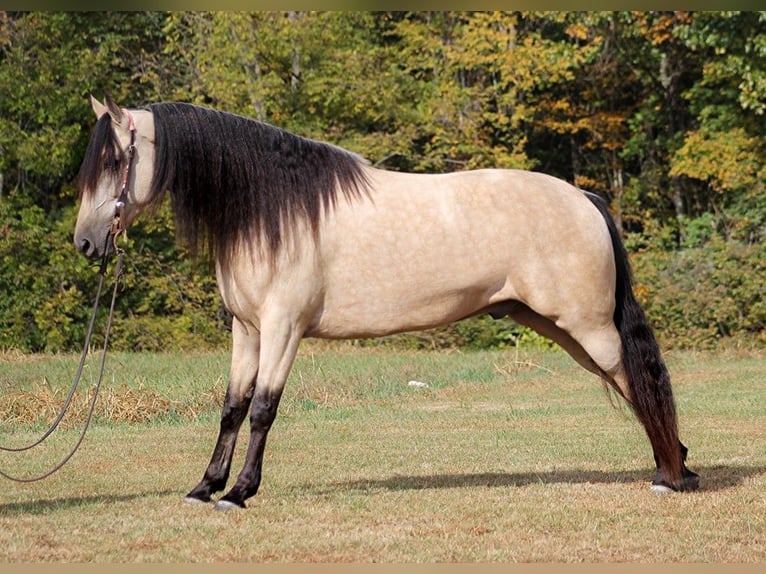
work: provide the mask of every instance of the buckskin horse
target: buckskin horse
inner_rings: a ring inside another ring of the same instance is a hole
[[[214,505],[219,509],[243,507],[259,488],[266,440],[301,338],[365,338],[434,327],[480,314],[510,318],[555,341],[581,365],[598,376],[628,404],[645,429],[657,466],[651,488],[658,492],[695,490],[700,477],[685,466],[687,448],[679,441],[676,409],[669,374],[652,330],[634,295],[627,253],[603,199],[542,173],[508,169],[487,169],[441,174],[412,174],[377,169],[357,155],[328,143],[308,139],[242,116],[184,103],[155,103],[139,109],[123,109],[107,98],[105,104],[90,98],[97,120],[81,167],[79,181],[80,207],[74,237],[76,248],[93,259],[115,250],[111,237],[129,226],[139,213],[170,196],[178,240],[211,257],[223,302],[233,317],[231,366],[217,441],[202,480],[187,495],[185,501],[206,503],[226,487],[239,428],[250,411],[250,434],[245,463],[233,486]]]

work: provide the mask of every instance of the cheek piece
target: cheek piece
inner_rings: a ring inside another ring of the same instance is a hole
[[[128,187],[136,149],[135,142],[136,129],[134,119],[129,110],[123,109],[128,119],[130,134],[130,144],[127,150],[128,161],[126,166],[120,193],[115,203],[115,214],[110,229],[110,235],[112,236],[116,247],[116,241],[118,236],[126,231],[124,223],[124,210],[127,204]]]

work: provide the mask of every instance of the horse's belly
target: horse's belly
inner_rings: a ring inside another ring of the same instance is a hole
[[[323,301],[308,334],[312,336],[343,338],[371,337],[430,328],[450,323],[468,317],[496,303],[516,298],[516,292],[508,280],[507,268],[497,260],[490,264],[478,258],[473,263],[447,258],[434,266],[435,259],[426,260],[419,257],[401,256],[398,261],[386,260],[386,265],[364,266],[358,263],[353,273],[344,272],[335,277],[328,277]]]
[[[358,338],[375,337],[402,332],[422,330],[450,323],[472,315],[491,304],[484,295],[469,291],[459,292],[433,292],[431,296],[426,298],[400,293],[401,297],[366,297],[358,299],[351,294],[343,301],[324,306],[307,332],[308,336],[331,338]]]

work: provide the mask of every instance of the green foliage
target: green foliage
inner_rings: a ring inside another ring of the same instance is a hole
[[[97,287],[99,263],[88,262],[73,249],[71,239],[76,213],[74,206],[48,217],[39,206],[27,204],[21,195],[0,201],[0,290],[0,348],[13,348],[26,352],[54,352],[81,348]],[[167,209],[148,226],[136,226],[131,232],[125,271],[111,336],[111,347],[117,350],[153,350],[221,347],[228,339],[227,317],[222,309],[211,270],[194,267],[188,259],[178,253],[173,242],[172,227]],[[103,343],[103,329],[111,287],[107,280],[92,345],[99,348]]]
[[[646,250],[633,257],[637,295],[666,345],[684,348],[710,348],[723,339],[736,336],[748,345],[763,345],[766,341],[766,299],[764,295],[763,277],[766,273],[766,247],[763,242],[747,245],[714,237],[706,243],[679,251]],[[700,231],[711,223],[708,216],[698,221]]]
[[[20,195],[0,202],[0,292],[4,293],[0,301],[0,348],[17,348],[23,351],[55,351],[71,348],[73,341],[83,341],[90,304],[85,293],[95,294],[95,273],[88,268],[88,263],[71,249],[71,230],[74,223],[74,208],[55,218],[48,218],[39,206],[32,205]]]
[[[699,12],[676,32],[691,52],[704,58],[699,79],[683,94],[696,118],[696,125],[685,134],[683,144],[672,156],[669,175],[681,175],[701,183],[694,185],[698,199],[697,214],[715,207],[745,206],[764,191],[766,147],[762,136],[766,127],[766,27],[766,12]]]
[[[481,167],[536,168],[606,196],[635,256],[641,294],[663,338],[675,346],[706,346],[722,338],[763,332],[758,280],[766,229],[766,144],[766,12],[278,12],[0,12],[0,294],[0,347],[32,351],[72,350],[81,344],[96,284],[96,270],[70,247],[76,209],[74,181],[93,121],[86,95],[108,93],[125,106],[178,99],[208,105],[268,121],[300,134],[345,146],[387,169],[440,172]],[[212,271],[193,264],[174,244],[172,219],[166,207],[131,230],[128,263],[112,338],[116,349],[218,347],[228,339],[228,318],[217,295]],[[503,321],[477,318],[422,334],[397,336],[382,343],[411,347],[493,347],[546,344],[535,334]]]
[[[712,191],[721,194],[729,192],[740,192],[760,185],[759,172],[762,168],[758,151],[760,144],[760,138],[748,136],[744,129],[735,127],[715,132],[705,128],[687,133],[682,147],[675,152],[669,175],[681,175],[708,182]]]
[[[28,12],[0,16],[0,119],[0,172],[3,176],[3,188],[22,192],[46,209],[56,208],[59,201],[70,205],[74,199],[71,183],[78,169],[92,123],[92,114],[86,101],[87,93],[107,91],[124,103],[143,103],[142,90],[131,82],[140,69],[143,50],[152,50],[157,37],[157,21],[164,17],[156,13],[84,12]]]
[[[488,314],[463,320],[446,326],[418,332],[399,334],[378,339],[363,340],[355,342],[362,347],[387,347],[412,350],[425,349],[433,350],[459,348],[470,350],[502,349],[516,347],[522,347],[530,349],[550,349],[556,347],[553,342],[530,329],[519,325],[507,319],[494,320]]]

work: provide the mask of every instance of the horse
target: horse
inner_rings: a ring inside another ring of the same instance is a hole
[[[239,429],[249,411],[250,433],[245,462],[234,484],[214,505],[216,509],[242,508],[259,489],[266,441],[301,340],[305,337],[334,339],[369,338],[436,327],[485,313],[496,319],[507,317],[554,341],[626,403],[646,431],[654,456],[655,470],[650,489],[660,493],[698,489],[699,476],[685,467],[688,449],[679,439],[677,413],[669,374],[653,331],[633,292],[631,268],[625,248],[604,200],[550,175],[524,170],[484,169],[438,174],[416,174],[381,169],[348,150],[236,114],[185,103],[163,102],[132,109],[120,107],[108,96],[104,104],[90,96],[96,119],[78,177],[79,209],[74,235],[75,248],[90,259],[114,252],[114,237],[141,213],[170,197],[178,241],[189,247],[192,256],[206,255],[215,272],[222,301],[232,317],[231,365],[217,440],[202,479],[183,499],[190,503],[213,503],[213,496],[226,488]]]

